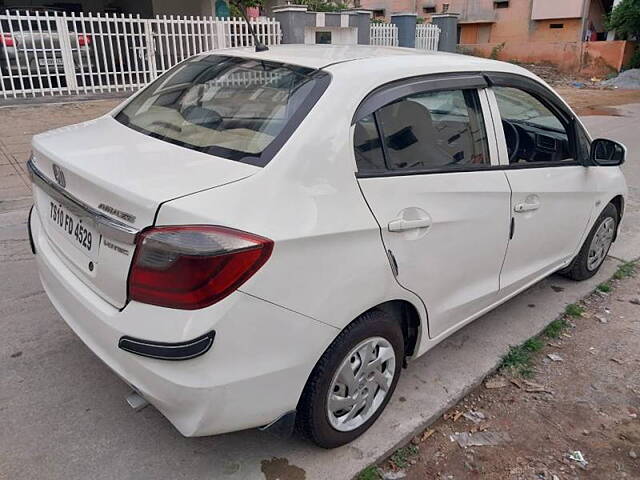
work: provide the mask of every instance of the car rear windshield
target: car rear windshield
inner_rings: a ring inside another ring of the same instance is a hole
[[[160,77],[134,99],[115,117],[119,122],[155,138],[214,155],[255,165],[264,166],[284,143],[323,93],[329,81],[329,75],[316,70],[279,63],[244,58],[215,55],[203,55],[183,62]]]

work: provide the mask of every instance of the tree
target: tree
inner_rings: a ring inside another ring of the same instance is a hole
[[[306,5],[309,11],[322,12],[329,12],[336,11],[345,10],[349,8],[348,2],[335,1],[331,0],[299,0],[295,3],[302,5]]]
[[[615,30],[617,35],[623,38],[632,39],[630,38],[640,39],[640,0],[623,0],[612,10],[607,19],[606,29],[611,30]]]

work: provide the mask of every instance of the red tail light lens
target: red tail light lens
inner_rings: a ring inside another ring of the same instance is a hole
[[[273,242],[263,237],[225,227],[192,225],[157,227],[144,231],[140,234],[129,277],[129,296],[131,300],[172,308],[193,310],[206,307],[220,301],[238,288],[260,269],[268,259],[273,249]]]
[[[78,45],[81,46],[89,46],[91,43],[91,37],[90,35],[82,34],[80,35],[78,35]]]
[[[12,47],[16,44],[14,44],[14,40],[10,35],[6,34],[2,35],[0,35],[0,44],[1,44],[8,47]]]

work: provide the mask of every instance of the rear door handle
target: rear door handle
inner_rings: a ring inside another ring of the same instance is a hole
[[[419,219],[409,220],[402,218],[398,218],[393,220],[388,223],[388,230],[391,232],[399,232],[421,228],[427,228],[431,226],[432,222],[431,218],[423,218]]]
[[[540,201],[536,201],[532,202],[527,202],[516,204],[514,207],[514,211],[518,213],[532,211],[539,209],[540,205]]]

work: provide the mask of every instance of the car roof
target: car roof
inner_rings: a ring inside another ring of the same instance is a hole
[[[256,52],[253,47],[248,47],[218,50],[213,53],[240,57],[261,59],[317,69],[326,68],[335,64],[353,63],[341,66],[357,69],[382,65],[389,61],[394,65],[411,65],[419,68],[425,73],[434,73],[449,69],[453,71],[511,71],[515,73],[523,73],[524,69],[514,65],[478,57],[468,56],[442,52],[434,52],[408,48],[391,47],[364,45],[314,45],[288,44],[271,46],[268,51]]]
[[[415,49],[387,47],[364,45],[315,45],[288,44],[269,46],[269,50],[257,53],[253,47],[235,48],[215,51],[216,54],[225,54],[249,58],[257,58],[317,69],[325,67],[332,64],[361,59],[380,57],[415,55]]]

